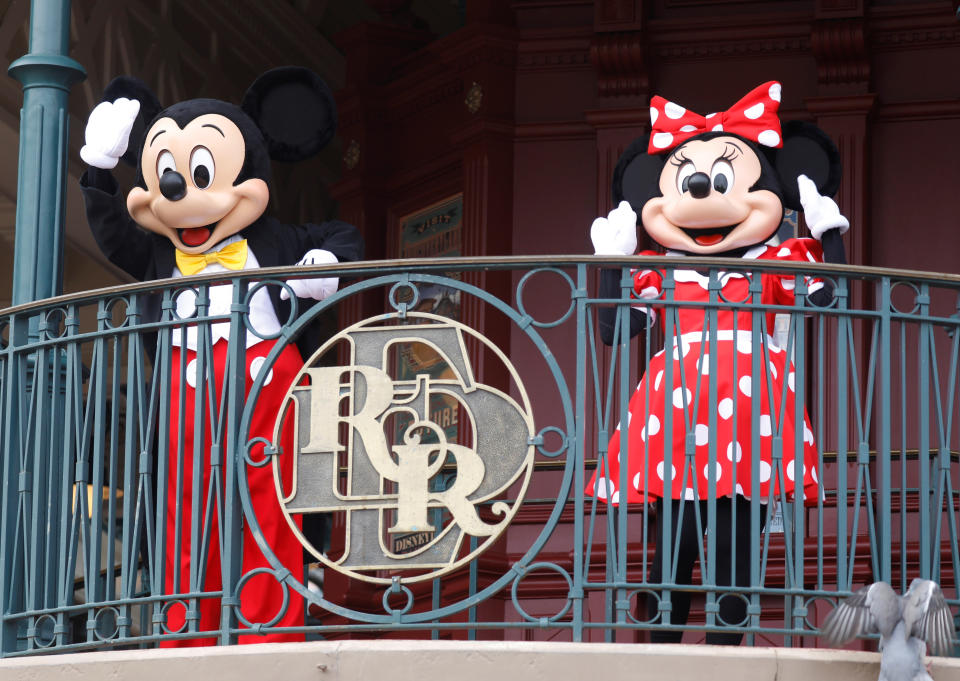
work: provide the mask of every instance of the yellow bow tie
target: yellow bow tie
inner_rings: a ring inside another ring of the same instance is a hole
[[[187,254],[177,250],[175,254],[177,266],[184,276],[190,276],[202,271],[209,264],[218,263],[227,269],[236,270],[242,270],[246,262],[248,252],[246,239],[244,239],[233,243],[213,253],[199,254]]]

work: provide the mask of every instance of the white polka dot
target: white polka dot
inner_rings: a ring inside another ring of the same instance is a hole
[[[781,102],[781,97],[782,87],[780,83],[773,83],[768,90],[768,94],[771,100],[777,102]]]
[[[791,255],[791,250],[786,247],[781,247],[776,255],[781,258],[788,257]]]
[[[785,470],[785,474],[789,481],[794,481],[795,477],[795,473],[794,468],[795,464],[795,460],[790,460],[784,462]],[[801,464],[802,468],[801,481],[806,473],[805,465]]]
[[[685,402],[689,407],[692,396],[690,389],[684,389],[681,387],[677,387],[673,393],[673,403],[675,407],[679,409],[683,408]]]
[[[778,133],[773,130],[764,130],[758,135],[757,140],[760,144],[771,147],[776,147],[780,142],[780,137]]]
[[[794,372],[789,372],[787,380],[790,391],[795,391],[795,376]]]
[[[739,334],[736,343],[738,352],[749,355],[752,354],[753,345],[752,340],[747,334]]]
[[[746,396],[749,397],[751,396],[752,382],[750,376],[744,376],[740,378],[738,383],[740,391]]]
[[[251,361],[250,368],[250,375],[252,380],[256,380],[266,360],[264,357],[256,357]],[[272,381],[273,375],[273,371],[271,368],[266,378],[263,385],[267,385]]]
[[[804,442],[812,445],[815,442],[813,433],[805,424],[804,429]]]
[[[759,428],[761,436],[766,437],[770,436],[772,432],[771,427],[771,419],[769,415],[761,415],[759,424]]]
[[[654,286],[648,286],[639,291],[638,297],[643,298],[657,298],[660,294],[659,289]]]
[[[736,488],[736,493],[739,495],[744,495],[745,493],[744,489],[740,483],[737,483]]]
[[[784,289],[788,291],[791,291],[795,289],[795,280],[791,277],[781,277],[781,284]]]
[[[709,368],[710,358],[709,354],[706,354],[697,360],[697,368],[701,375],[709,375]]]
[[[723,473],[723,467],[719,462],[715,462],[713,466],[714,473],[716,481],[719,481]],[[703,471],[704,478],[709,481],[710,471],[710,465],[709,463],[704,466]]]
[[[655,386],[654,386],[656,391],[659,391],[660,386],[663,376],[663,370],[659,371],[655,379]]]
[[[684,492],[684,499],[687,500],[692,501],[696,500],[696,496],[694,490],[691,488],[686,488]]]
[[[611,503],[615,504],[619,504],[620,494],[619,490],[614,492],[610,499]]]
[[[664,108],[665,114],[672,119],[678,119],[684,116],[686,109],[672,102],[667,102]]]
[[[728,460],[738,462],[741,460],[743,455],[741,445],[736,441],[730,442],[727,447],[726,454]]]
[[[813,482],[817,483],[818,481],[818,475],[815,467],[812,467],[810,472]]]
[[[657,464],[656,473],[661,481],[665,480],[665,465],[663,461],[662,461]],[[671,464],[671,480],[676,479],[676,467]]]
[[[817,261],[816,257],[811,253],[807,251],[806,256],[807,260],[811,262],[816,263]]]
[[[772,377],[775,379],[778,377],[778,372],[773,362],[769,362],[769,366]]]
[[[723,127],[722,124],[716,124],[712,129],[712,131],[723,131]]]
[[[678,360],[681,356],[685,357],[688,353],[690,349],[690,344],[681,338],[678,346],[675,342],[673,353],[673,359]]]
[[[703,446],[707,444],[709,440],[709,429],[707,425],[703,424],[697,424],[695,428],[695,440],[697,446]]]
[[[682,132],[695,132],[697,129],[697,127],[693,125],[685,125],[680,128],[681,133]]]
[[[661,426],[659,418],[655,415],[651,414],[648,419],[647,423],[641,431],[641,439],[646,440],[648,436],[654,436],[658,434]]]
[[[595,493],[598,499],[606,499],[609,494],[615,492],[615,487],[612,481],[610,481],[604,477],[601,477],[596,480],[595,487]]]
[[[744,115],[749,119],[754,120],[760,117],[764,112],[764,106],[763,102],[758,102],[744,111]]]
[[[733,412],[733,400],[730,398],[723,398],[718,404],[718,413],[722,419],[726,420],[730,418]]]
[[[765,461],[760,460],[759,469],[759,479],[761,483],[766,482],[770,479],[771,473],[771,468],[770,464]]]
[[[185,369],[186,375],[185,377],[187,382],[190,387],[195,389],[197,384],[197,360],[193,358],[187,365]]]
[[[642,482],[642,475],[638,472],[634,477],[632,482],[634,489],[640,490]]]
[[[655,353],[654,357],[659,357],[663,355],[664,354],[664,350],[661,350],[656,353]]]
[[[651,125],[657,121],[659,114],[659,112],[656,108],[651,106],[650,109],[650,117]]]
[[[708,119],[715,117],[717,114],[718,113],[714,112],[706,115],[705,118]]]
[[[654,134],[652,140],[654,147],[661,149],[669,147],[673,141],[673,135],[668,132],[659,132]]]

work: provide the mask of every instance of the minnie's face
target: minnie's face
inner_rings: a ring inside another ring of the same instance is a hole
[[[141,157],[141,170],[146,189],[136,187],[127,196],[127,206],[131,217],[144,228],[168,237],[178,250],[190,254],[199,254],[253,223],[266,210],[270,192],[265,181],[255,178],[234,185],[244,163],[246,150],[242,132],[229,118],[218,114],[204,114],[190,121],[182,130],[172,118],[161,118],[147,132]]]
[[[692,139],[675,150],[668,159],[660,176],[659,186],[663,196],[650,199],[643,207],[641,218],[643,226],[653,239],[664,247],[696,254],[709,255],[762,243],[775,233],[782,219],[783,211],[780,199],[770,190],[749,190],[760,178],[762,167],[756,153],[738,137],[720,136],[705,140]]]

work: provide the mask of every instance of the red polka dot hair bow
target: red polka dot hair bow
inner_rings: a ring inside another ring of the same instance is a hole
[[[648,149],[649,154],[660,154],[677,146],[694,136],[711,131],[722,131],[736,134],[765,146],[778,148],[782,147],[781,128],[777,113],[781,98],[781,83],[770,81],[757,87],[726,111],[703,116],[656,95],[651,101],[650,112],[652,128]]]

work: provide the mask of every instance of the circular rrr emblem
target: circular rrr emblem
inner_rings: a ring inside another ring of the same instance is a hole
[[[533,419],[527,394],[511,361],[488,339],[463,324],[431,314],[410,311],[404,316],[390,314],[362,321],[338,333],[309,358],[287,394],[278,415],[273,444],[278,451],[283,430],[293,428],[294,451],[283,451],[273,459],[274,478],[283,512],[303,546],[329,568],[366,582],[389,584],[396,577],[407,583],[433,579],[468,563],[493,544],[510,523],[526,493],[534,462]],[[519,402],[502,389],[477,382],[468,354],[467,339],[496,356],[508,372]],[[298,518],[317,513],[337,514],[344,525],[343,546],[332,550],[314,545],[301,529]],[[292,480],[283,480],[278,460],[283,456],[294,456]],[[320,362],[333,352],[350,359],[345,366],[330,366]]]

